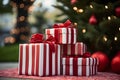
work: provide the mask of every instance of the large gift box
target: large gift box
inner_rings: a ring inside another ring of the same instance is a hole
[[[67,75],[80,76],[88,76],[95,75],[97,72],[98,59],[96,58],[92,58],[88,57],[90,58],[85,58],[71,57],[64,57],[63,59],[62,57],[63,71],[63,75]]]
[[[51,29],[46,29],[45,32],[46,36],[46,40],[50,35],[51,37],[51,35],[55,37],[56,41],[56,43],[61,44],[75,44],[76,42],[76,28],[73,27],[73,24],[71,27],[71,23],[69,20],[67,21],[63,24],[56,24],[52,27],[55,27]]]
[[[20,44],[19,47],[19,69],[18,67],[19,74],[28,75],[43,76],[59,75],[60,75],[60,45],[52,43],[53,42],[48,41],[42,42],[41,41],[39,38],[41,38],[41,36],[39,37],[39,35],[34,35],[38,37],[36,39],[33,35],[33,39],[32,37],[31,42],[35,42],[33,43],[25,44]],[[36,42],[41,42],[42,43],[35,43]]]
[[[81,56],[85,53],[87,52],[87,46],[82,42],[77,42],[74,44],[62,44],[61,47],[61,53],[65,56],[72,56],[70,55],[75,56]]]

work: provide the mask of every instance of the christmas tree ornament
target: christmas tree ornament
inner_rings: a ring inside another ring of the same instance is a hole
[[[114,72],[120,74],[120,50],[112,60],[111,63],[111,68],[112,72]]]
[[[92,15],[89,20],[89,23],[93,25],[95,25],[97,22],[97,20],[95,16],[96,15]]]
[[[109,60],[106,54],[102,52],[98,51],[98,52],[93,53],[91,57],[96,58],[100,59],[99,60],[98,71],[103,72],[104,70],[105,72],[109,64]]]
[[[71,4],[75,4],[77,1],[78,0],[71,0]]]
[[[115,10],[115,12],[116,16],[120,17],[120,7],[117,7]]]

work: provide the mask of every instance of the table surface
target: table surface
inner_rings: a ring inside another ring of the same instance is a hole
[[[10,69],[0,70],[0,76],[1,80],[3,78],[14,80],[15,79],[19,80],[17,79],[26,79],[24,80],[29,79],[34,79],[47,80],[47,79],[50,80],[120,80],[120,75],[119,74],[104,72],[98,72],[98,74],[94,76],[84,77],[86,76],[79,77],[81,76],[49,76],[45,77],[31,76],[22,75],[18,75],[18,69],[17,68],[14,68]]]

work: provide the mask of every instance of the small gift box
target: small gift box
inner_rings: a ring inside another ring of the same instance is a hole
[[[87,46],[82,42],[77,42],[74,44],[62,44],[61,47],[61,53],[65,56],[72,56],[70,55],[75,56],[82,56],[86,51],[87,53]]]
[[[44,76],[59,75],[60,75],[60,45],[52,43],[55,41],[53,41],[53,37],[50,37],[48,40],[44,41],[42,40],[42,36],[38,34],[36,34],[33,36],[32,37],[30,41],[32,43],[26,44],[20,44],[19,47],[19,69],[18,67],[19,74],[23,75]]]
[[[80,76],[88,76],[95,75],[97,72],[98,59],[96,58],[92,58],[88,57],[90,58],[85,58],[71,57],[64,57],[63,59],[62,57],[63,71],[63,75],[67,75]]]
[[[76,28],[74,28],[74,27],[68,19],[63,25],[63,23],[59,24],[55,24],[53,27],[53,29],[47,29],[45,30],[46,38],[47,39],[50,35],[51,37],[51,35],[55,37],[56,41],[56,43],[61,44],[75,44],[76,42]]]

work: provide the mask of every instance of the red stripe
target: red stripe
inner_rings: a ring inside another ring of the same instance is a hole
[[[22,65],[23,53],[23,45],[21,43],[19,47],[20,47],[20,51],[19,55],[20,53],[19,58],[20,58],[19,61],[19,74],[22,74]]]
[[[49,71],[50,77],[52,74],[52,52],[50,48],[50,44],[49,47]]]
[[[61,45],[63,43],[62,40],[63,42],[62,38],[63,34],[62,33],[62,29],[57,30],[59,31],[58,37],[58,41]]]
[[[46,75],[46,44],[44,44],[44,58],[43,62],[44,60],[43,67],[43,75]]]
[[[86,58],[83,58],[82,61],[82,66],[83,64],[82,69],[82,75],[85,76],[86,76]]]
[[[73,58],[73,74],[74,76],[78,76],[78,58]]]
[[[66,44],[61,45],[63,46],[63,56],[67,56],[68,54],[68,45]]]
[[[40,49],[40,45],[37,44],[36,49],[36,56],[35,54],[36,58],[36,74],[38,77],[39,73],[39,57],[40,59],[39,55]],[[42,54],[42,53],[41,52],[41,54]]]
[[[66,65],[65,69],[66,67],[65,71],[66,69],[65,73],[66,71],[65,75],[69,75],[70,71],[69,72],[70,68],[70,63],[69,65],[70,60],[69,62],[70,58],[66,58]]]
[[[74,30],[75,29],[71,28],[71,44],[75,43],[74,42]]]
[[[56,41],[56,43],[60,43],[61,39],[60,36],[63,36],[59,33],[61,32],[59,30],[61,29],[54,29],[54,34]]]
[[[80,54],[81,56],[81,44],[80,43],[76,43],[78,44],[78,52],[77,50],[79,56]]]
[[[75,55],[75,44],[71,44],[71,55]]]
[[[34,70],[35,58],[35,45],[32,45],[32,73],[31,71],[32,75],[34,75]]]
[[[27,43],[26,48],[26,59],[25,70],[25,74],[28,75],[28,71],[29,59],[29,45]]]
[[[66,44],[68,44],[68,43],[69,39],[68,41],[69,37],[69,31],[67,27],[66,30],[67,31],[66,34]]]
[[[55,73],[57,76],[58,72],[58,45],[56,43],[55,47],[56,45],[55,50],[56,48],[55,53]],[[59,57],[60,57],[60,56],[59,55]]]

